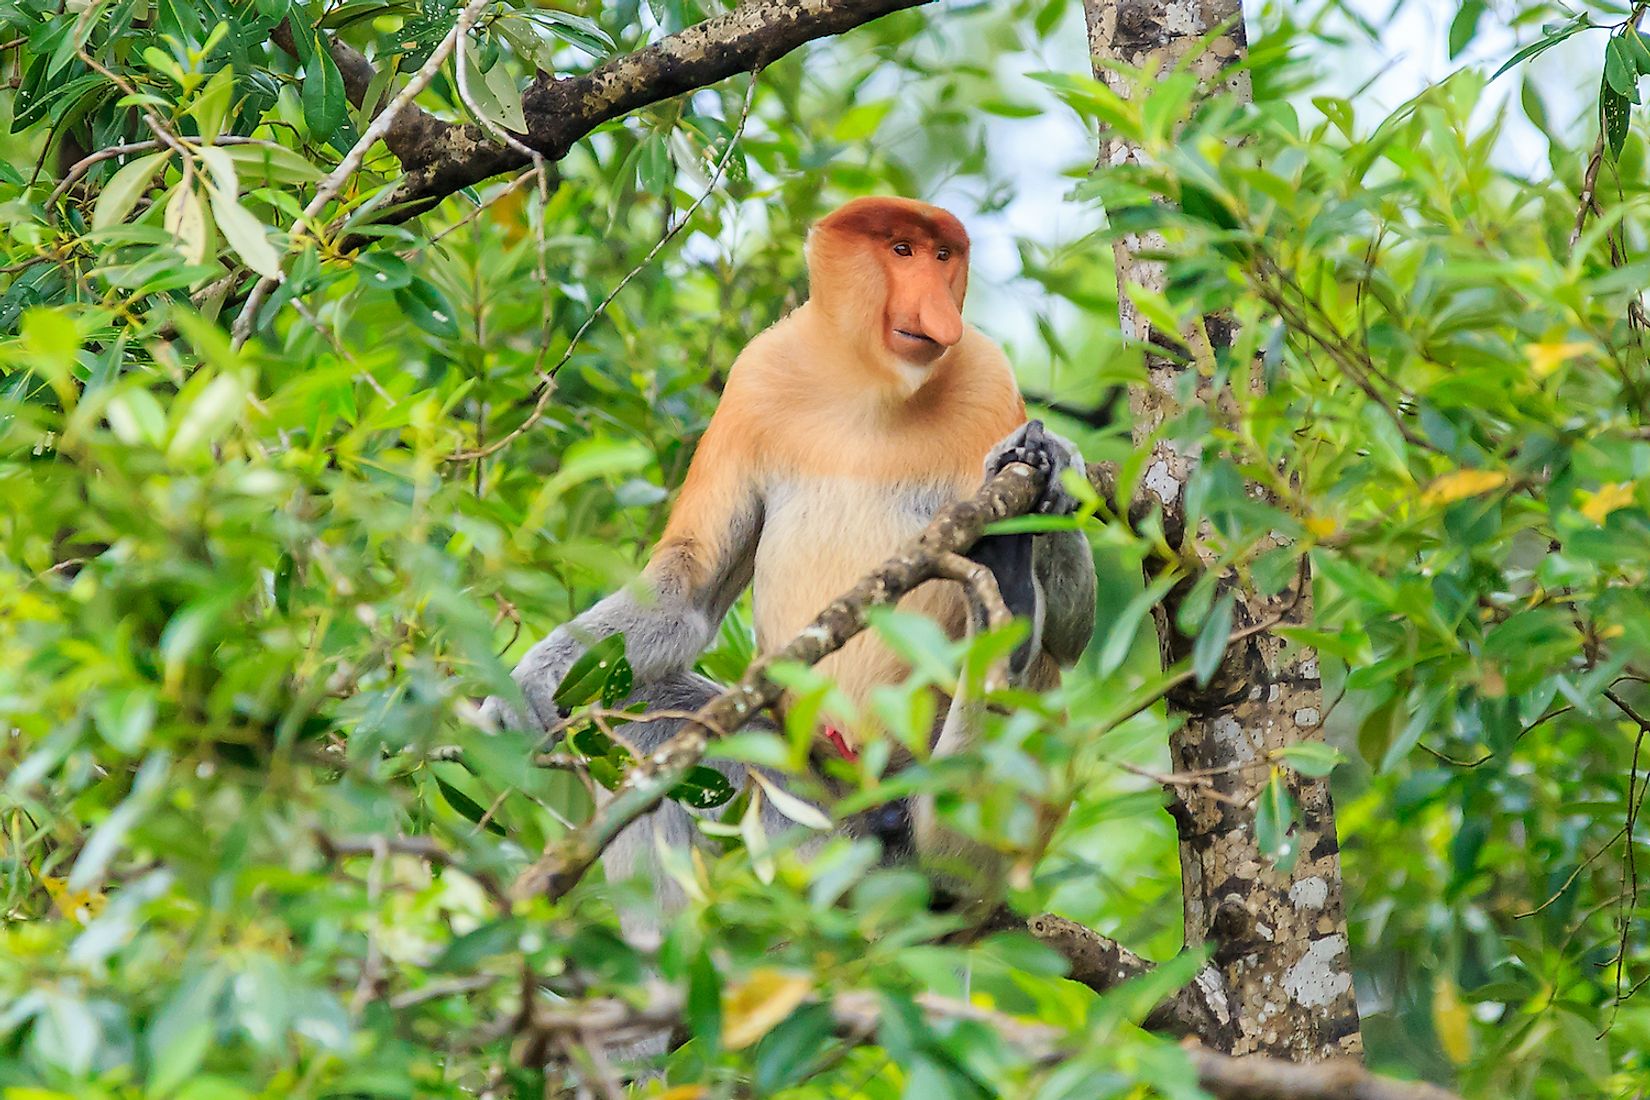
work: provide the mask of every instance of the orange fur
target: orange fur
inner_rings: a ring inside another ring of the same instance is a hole
[[[886,338],[890,325],[912,325],[944,308],[933,296],[948,293],[959,309],[967,285],[967,239],[956,219],[941,209],[907,200],[875,199],[852,202],[817,225],[809,239],[811,299],[751,342],[732,366],[723,398],[699,447],[648,574],[658,586],[702,583],[709,564],[731,550],[727,540],[752,486],[763,503],[762,528],[754,564],[754,598],[759,647],[766,653],[784,644],[821,609],[923,528],[928,518],[915,501],[963,498],[979,486],[984,458],[1026,415],[1010,366],[999,346],[973,328],[958,325],[954,341],[925,362],[901,354],[911,340]],[[883,646],[862,635],[823,665],[856,704],[863,704],[873,687],[902,677],[905,669]],[[933,615],[956,636],[964,626],[962,599],[954,583],[933,583],[907,597],[902,606]],[[890,244],[905,241],[929,254],[896,256]],[[951,250],[948,262],[935,258],[939,247]]]

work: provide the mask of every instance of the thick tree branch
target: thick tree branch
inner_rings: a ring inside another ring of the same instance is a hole
[[[1113,940],[1074,921],[1051,914],[1043,914],[1024,921],[1028,933],[1063,956],[1072,967],[1068,977],[1098,992],[1104,992],[1150,972],[1155,965]],[[1232,1024],[1222,979],[1216,969],[1206,966],[1186,985],[1151,1010],[1142,1022],[1145,1028],[1185,1037],[1195,1037],[1210,1045],[1229,1041]]]
[[[1426,1082],[1405,1081],[1373,1075],[1350,1058],[1303,1065],[1264,1056],[1232,1057],[1189,1042],[1183,1047],[1204,1089],[1220,1100],[1460,1100],[1454,1093]],[[609,1044],[628,1042],[667,1031],[680,1023],[686,1005],[683,996],[672,987],[657,984],[649,988],[644,1007],[614,998],[593,999],[553,1008],[534,1005],[519,1018],[520,1049],[527,1064],[543,1064],[566,1036]],[[1072,1054],[1072,1038],[1065,1030],[1017,1018],[965,1001],[921,993],[914,1000],[929,1020],[968,1021],[985,1025],[1037,1064],[1058,1065]],[[873,1040],[880,1027],[884,998],[866,991],[849,990],[828,998],[837,1035],[851,1045]]]
[[[1157,966],[1111,938],[1070,919],[1047,913],[1024,919],[1005,905],[963,936],[970,940],[980,935],[1006,931],[1025,932],[1063,957],[1069,966],[1068,978],[1102,994],[1149,973]],[[1216,967],[1206,966],[1185,986],[1164,999],[1147,1014],[1141,1025],[1149,1030],[1197,1040],[1215,1047],[1230,1039],[1232,1022],[1223,981]]]
[[[658,806],[702,758],[711,737],[731,733],[779,699],[783,689],[767,677],[768,668],[779,662],[816,663],[865,629],[868,608],[892,604],[926,581],[937,578],[943,557],[970,549],[990,523],[1027,512],[1042,491],[1043,474],[1016,462],[987,482],[973,498],[943,508],[915,541],[860,581],[851,591],[836,600],[784,648],[753,664],[741,681],[699,710],[670,741],[632,767],[610,801],[583,826],[548,847],[541,858],[519,876],[511,891],[517,897],[543,895],[554,901],[564,896],[596,861],[609,843],[629,824]]]
[[[1404,1081],[1372,1074],[1354,1059],[1338,1058],[1323,1062],[1302,1064],[1260,1055],[1235,1057],[1190,1044],[1186,1051],[1198,1074],[1200,1086],[1220,1100],[1459,1100],[1456,1093],[1422,1081]]]
[[[633,53],[612,60],[585,74],[558,79],[542,73],[522,98],[527,127],[522,142],[552,163],[564,157],[574,144],[602,124],[638,109],[763,67],[811,40],[840,34],[895,11],[917,6],[929,0],[751,0]],[[528,163],[528,156],[491,139],[480,126],[445,122],[421,109],[402,112],[385,136],[386,144],[402,163],[406,175],[390,197],[383,217],[403,221],[459,190]],[[327,46],[343,77],[348,97],[358,106],[374,76],[373,64],[351,47],[334,39]],[[291,27],[282,23],[273,38],[283,49],[294,53]]]

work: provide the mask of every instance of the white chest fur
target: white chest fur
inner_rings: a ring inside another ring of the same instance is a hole
[[[823,608],[920,532],[937,510],[958,496],[955,488],[903,485],[837,475],[817,478],[797,477],[775,484],[765,493],[763,526],[755,560],[753,599],[759,649],[766,653],[786,643]],[[898,664],[887,651],[862,637],[822,665],[857,703],[871,687],[902,674]],[[901,607],[934,615],[952,632],[961,628],[961,603],[950,585],[930,584],[901,603]]]

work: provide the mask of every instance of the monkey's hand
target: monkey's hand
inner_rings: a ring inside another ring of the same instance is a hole
[[[481,709],[482,717],[494,727],[542,732],[566,715],[554,700],[555,693],[569,669],[588,647],[567,625],[557,629],[531,648],[512,672],[512,677],[520,688],[527,703],[526,713],[522,713],[499,697],[488,697]]]
[[[1075,445],[1046,428],[1040,420],[1032,419],[1023,424],[993,448],[985,460],[984,474],[987,481],[1012,463],[1020,462],[1045,472],[1047,476],[1045,488],[1034,509],[1038,514],[1069,515],[1078,511],[1079,502],[1063,485],[1064,470],[1073,468],[1081,472],[1086,468],[1083,458]]]

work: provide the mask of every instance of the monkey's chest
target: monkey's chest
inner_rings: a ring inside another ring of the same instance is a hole
[[[799,478],[773,486],[765,496],[763,529],[755,557],[753,601],[758,644],[764,654],[784,645],[833,600],[918,534],[940,508],[964,494],[962,486],[906,485],[837,476],[813,479]],[[904,665],[872,637],[861,635],[821,665],[856,703],[863,702],[871,687],[903,677]],[[934,616],[953,636],[960,634],[964,623],[962,600],[953,585],[929,583],[901,601],[900,608]]]

